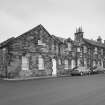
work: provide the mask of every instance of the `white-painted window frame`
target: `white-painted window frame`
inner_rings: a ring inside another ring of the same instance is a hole
[[[44,61],[43,57],[39,55],[38,60],[38,70],[44,70]]]
[[[70,68],[68,66],[68,60],[66,58],[64,61],[65,65],[65,69],[66,69]]]

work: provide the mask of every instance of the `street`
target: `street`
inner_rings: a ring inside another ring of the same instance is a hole
[[[0,80],[0,105],[105,105],[105,74],[98,74],[100,75],[82,76],[84,77],[79,76],[69,77],[60,78],[44,79],[35,80],[11,81],[4,81]]]

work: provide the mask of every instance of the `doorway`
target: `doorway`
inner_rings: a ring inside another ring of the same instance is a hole
[[[53,69],[52,76],[56,76],[57,72],[56,61],[55,59],[52,59],[53,66],[52,69]]]

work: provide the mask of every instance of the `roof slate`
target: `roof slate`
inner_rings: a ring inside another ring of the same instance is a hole
[[[50,34],[41,24],[37,26],[30,30],[15,38],[14,37],[10,38],[5,41],[1,43],[0,42],[0,47],[4,47],[4,46],[8,45],[8,43],[12,42],[12,41],[24,36],[25,36],[31,32],[31,31],[36,30],[40,30],[41,29],[45,31],[46,33],[47,31],[48,36],[51,37],[51,38],[59,43],[63,43],[63,45],[65,41],[71,41],[75,44],[73,45],[79,46],[79,44],[71,39],[72,38],[69,38],[65,39],[67,38],[58,37],[54,35],[50,35]],[[83,41],[92,45],[97,46],[104,48],[105,48],[105,44],[97,42],[98,41],[91,40],[84,38],[83,37]]]
[[[12,42],[15,38],[16,37],[12,37],[8,39],[7,40],[2,42],[1,44],[0,42],[0,48],[5,46],[9,44],[8,43]]]
[[[92,45],[105,48],[105,44],[97,42],[98,41],[91,40],[84,38],[83,40],[88,43]]]
[[[54,35],[51,35],[55,40],[59,42],[64,43],[65,39],[65,38],[58,37]]]

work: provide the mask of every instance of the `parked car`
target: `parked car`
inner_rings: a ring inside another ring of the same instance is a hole
[[[85,67],[81,66],[82,67],[77,67],[73,68],[73,71],[72,69],[71,74],[72,76],[77,75],[81,75],[81,76],[90,74],[90,69],[89,69]]]
[[[95,66],[90,68],[91,72],[91,74],[94,74],[105,73],[105,68],[104,68],[101,66]]]
[[[98,71],[97,66],[93,66],[95,67],[90,67],[91,73],[89,74],[98,74]]]
[[[81,75],[82,77],[83,73],[76,69],[77,70],[72,70],[71,73],[72,76],[77,75]]]

